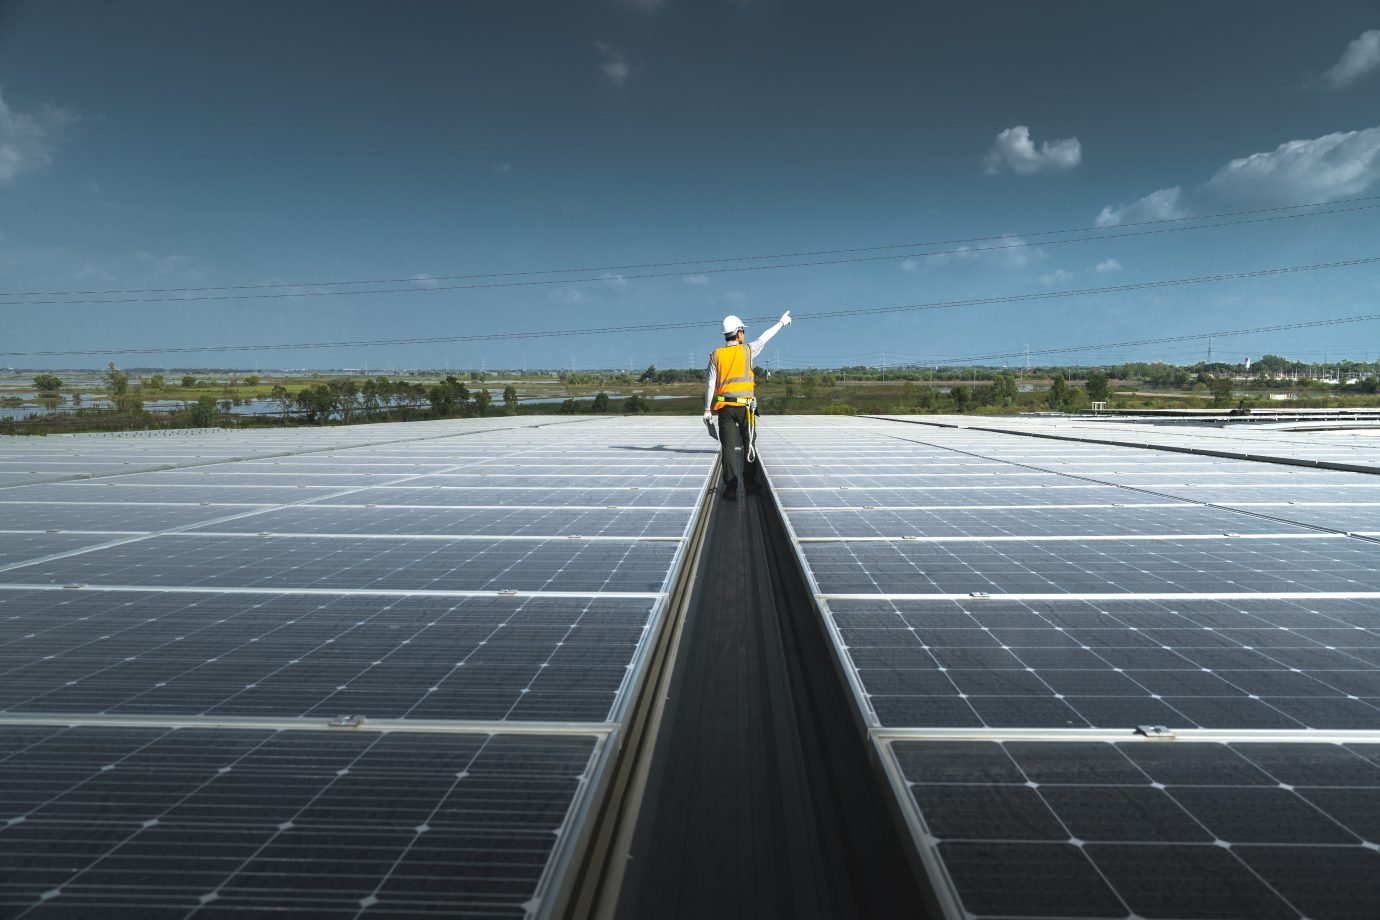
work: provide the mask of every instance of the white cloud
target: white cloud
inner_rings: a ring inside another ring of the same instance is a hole
[[[1076,275],[1063,269],[1056,269],[1055,271],[1040,275],[1036,279],[1037,283],[1044,285],[1054,285],[1072,280]]]
[[[419,273],[411,276],[411,283],[418,288],[433,289],[437,287],[439,283],[437,279],[426,273]]]
[[[608,80],[614,85],[619,87],[624,86],[632,70],[626,59],[626,55],[622,47],[602,42],[596,42],[596,48],[601,56],[600,68]]]
[[[505,162],[493,165],[493,172],[497,174],[506,174],[511,172],[513,168],[511,164],[512,163]]]
[[[1271,150],[1232,160],[1213,174],[1205,183],[1186,193],[1181,185],[1162,189],[1131,203],[1105,206],[1095,219],[1098,227],[1108,227],[1131,223],[1189,217],[1193,212],[1189,202],[1205,208],[1294,206],[1313,203],[1324,203],[1363,195],[1380,181],[1380,126],[1367,129],[1332,133],[1317,138],[1288,141]]]
[[[548,301],[557,304],[581,304],[591,301],[586,293],[580,289],[568,289],[547,291]]]
[[[1104,207],[1096,219],[1097,227],[1106,227],[1146,221],[1174,219],[1189,216],[1188,212],[1182,203],[1182,189],[1179,185],[1156,191],[1132,203]]]
[[[621,4],[626,7],[641,12],[651,14],[659,11],[667,6],[667,0],[620,0]]]
[[[900,271],[911,273],[919,271],[922,267],[920,262],[913,258],[905,258],[899,264]]]
[[[1048,256],[1040,247],[1031,245],[1018,236],[1007,234],[996,240],[979,247],[961,246],[951,251],[925,256],[923,265],[928,268],[938,268],[956,264],[982,261],[998,267],[1010,269],[1023,269],[1035,262],[1042,261]],[[910,271],[915,270],[906,268],[903,261],[902,270]]]
[[[1223,167],[1204,185],[1205,190],[1231,202],[1263,206],[1292,205],[1328,201],[1361,195],[1380,178],[1380,126],[1364,130],[1333,133],[1309,140],[1294,140],[1282,144],[1274,150],[1234,160]]]
[[[1341,57],[1332,67],[1323,74],[1323,80],[1334,89],[1346,88],[1380,67],[1380,29],[1373,29],[1362,33],[1359,37],[1348,44]]]
[[[1119,261],[1114,258],[1109,258],[1100,262],[1091,269],[1092,272],[1102,274],[1113,273],[1122,271],[1123,267]]]
[[[692,274],[683,277],[682,281],[687,284],[696,285],[705,285],[709,284],[710,280],[708,276],[704,274]]]
[[[603,281],[611,287],[622,290],[628,288],[628,281],[622,274],[606,273],[601,276]]]
[[[1076,137],[1043,142],[1038,149],[1031,139],[1029,128],[1022,124],[1001,131],[997,136],[994,145],[984,158],[985,170],[988,174],[996,174],[1008,169],[1020,175],[1028,175],[1044,171],[1060,171],[1075,168],[1081,161],[1081,144]]]
[[[46,169],[53,162],[53,155],[69,128],[77,119],[76,114],[49,104],[42,105],[36,112],[20,112],[10,108],[0,95],[0,185],[12,184],[26,174]]]

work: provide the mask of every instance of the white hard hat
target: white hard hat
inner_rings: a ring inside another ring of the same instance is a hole
[[[724,318],[723,323],[723,332],[725,336],[732,336],[739,330],[744,328],[743,322],[737,315],[729,315]]]

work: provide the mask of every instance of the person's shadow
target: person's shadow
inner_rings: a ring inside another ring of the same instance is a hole
[[[657,445],[650,447],[646,447],[626,445],[609,445],[613,449],[620,449],[647,452],[669,452],[683,454],[717,454],[719,451],[712,449],[689,449],[671,448],[665,445]]]

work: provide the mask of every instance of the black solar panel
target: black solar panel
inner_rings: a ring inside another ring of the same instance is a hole
[[[652,599],[501,597],[454,598],[114,592],[0,591],[0,712],[155,714],[329,718],[347,712],[378,718],[600,722],[612,719],[635,654],[641,648],[654,604]]]
[[[1295,592],[1380,591],[1380,543],[1322,535],[1299,539],[1207,539],[967,542],[807,543],[801,548],[822,592],[827,594],[992,593],[1045,593],[1090,594],[1143,593]]]
[[[764,427],[763,452],[822,614],[865,721],[871,724],[946,918],[1374,918],[1380,908],[1380,743],[1380,703],[1380,559],[1375,541],[1342,536],[1380,518],[1364,503],[1380,495],[1375,477],[954,430],[854,420],[800,420]],[[926,465],[959,457],[998,462],[990,485],[947,490],[934,486],[946,478]],[[1262,742],[1225,745],[1215,733],[1243,730]],[[1047,474],[1046,487],[1016,486],[1032,473]],[[896,441],[910,442],[911,468],[881,466],[907,462]],[[1322,734],[1357,744],[1319,744]],[[1132,740],[1138,730],[1169,740]]]
[[[111,465],[124,476],[4,490],[0,523],[19,533],[0,535],[0,566],[64,552],[61,558],[0,571],[0,866],[0,904],[0,916],[134,918],[357,917],[546,917],[562,896],[609,745],[620,743],[621,720],[634,695],[715,453],[698,448],[704,433],[672,422],[604,420],[567,432],[523,430],[532,419],[190,436],[180,458],[130,439],[73,439],[76,453],[132,457]],[[364,728],[326,729],[343,715]],[[123,531],[119,534],[48,533],[65,529]],[[253,463],[234,458],[292,452]],[[446,439],[488,427],[507,431]]]
[[[879,724],[892,727],[1092,727],[1129,729],[1146,724],[1205,728],[1324,729],[1380,729],[1380,620],[1369,603],[1349,600],[1127,601],[1022,601],[997,599],[972,601],[832,600],[826,606]]]
[[[403,590],[479,590],[660,592],[677,546],[673,543],[626,541],[593,541],[568,539],[503,541],[201,536],[154,537],[10,571],[11,580],[106,585]]]
[[[0,726],[0,748],[11,751],[0,763],[0,861],[9,871],[0,877],[0,911],[12,916],[155,916],[212,909],[237,914],[265,911],[328,915],[523,917],[539,896],[546,864],[566,833],[571,806],[589,782],[599,739],[589,735],[543,736],[457,732],[415,733],[95,728],[39,730]]]
[[[1251,919],[1271,917],[1372,917],[1380,898],[1380,745],[1160,742],[1002,742],[894,741],[889,747],[923,823],[922,846],[936,855],[964,912],[973,917],[1198,917]]]

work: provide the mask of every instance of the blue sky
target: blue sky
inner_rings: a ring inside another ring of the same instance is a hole
[[[1380,195],[1380,4],[1347,0],[1308,5],[1237,2],[932,4],[763,0],[587,0],[487,3],[229,2],[0,1],[0,352],[366,341],[696,322],[703,326],[591,336],[283,351],[119,356],[125,366],[354,367],[634,367],[701,364],[725,312],[763,318],[791,308],[799,320],[771,346],[778,365],[901,363],[1126,341],[1380,312],[1380,265],[1214,284],[847,318],[815,313],[1010,296],[1380,256],[1380,208],[1230,227],[1068,243],[1039,233]],[[1214,356],[1380,357],[1380,321],[1214,340]],[[743,271],[741,261],[602,271],[607,267],[980,238],[990,241],[856,252],[874,261]],[[1055,361],[1196,360],[1205,342],[1058,354]],[[484,282],[436,277],[595,267],[601,270],[487,280],[540,284],[452,289]],[[102,357],[0,357],[0,365],[54,367],[103,365]],[[35,295],[18,293],[236,287],[255,283],[295,286],[194,292]],[[295,295],[258,299],[186,300],[230,294]]]

